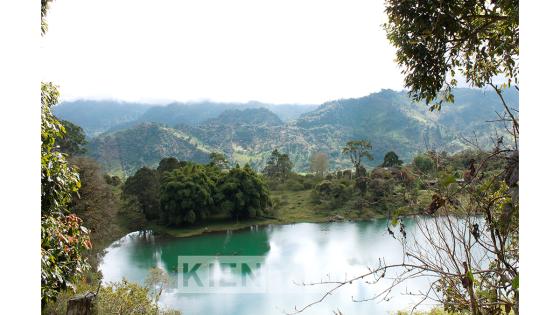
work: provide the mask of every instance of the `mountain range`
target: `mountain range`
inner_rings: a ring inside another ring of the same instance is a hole
[[[472,141],[484,148],[490,148],[492,137],[503,132],[499,125],[491,122],[504,110],[500,100],[494,92],[477,89],[454,89],[455,103],[443,105],[440,112],[430,112],[425,104],[412,101],[404,91],[383,90],[364,97],[330,101],[320,105],[274,105],[255,102],[245,103],[222,103],[206,102],[181,104],[177,103],[161,106],[131,103],[80,101],[63,103],[53,108],[56,116],[82,126],[89,139],[87,154],[99,161],[106,171],[116,175],[129,176],[142,166],[155,166],[163,157],[174,156],[179,159],[207,162],[209,152],[223,152],[233,163],[248,163],[261,171],[271,151],[276,149],[289,154],[296,171],[303,172],[308,170],[309,158],[314,152],[321,151],[328,154],[330,170],[350,167],[350,160],[340,153],[342,148],[348,140],[366,139],[372,142],[374,160],[365,162],[366,167],[381,164],[385,152],[395,151],[401,159],[408,162],[418,153],[430,149],[444,150],[452,153],[467,148]],[[505,101],[514,108],[518,108],[518,92],[512,89],[504,91]]]

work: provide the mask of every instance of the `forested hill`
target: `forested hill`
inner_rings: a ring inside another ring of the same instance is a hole
[[[109,132],[92,140],[88,148],[89,154],[95,158],[109,171],[116,174],[129,175],[142,165],[154,166],[163,157],[174,156],[180,159],[205,160],[208,152],[224,152],[233,162],[248,163],[260,170],[264,167],[264,163],[270,152],[276,148],[289,155],[295,166],[296,171],[307,172],[309,157],[314,152],[321,151],[328,154],[330,169],[349,167],[351,162],[341,154],[341,149],[348,140],[367,139],[373,144],[374,161],[366,162],[366,166],[378,165],[386,152],[395,151],[403,160],[408,161],[418,152],[433,149],[445,150],[451,153],[467,148],[464,138],[477,142],[480,146],[489,148],[491,142],[490,137],[495,134],[495,125],[486,121],[496,120],[496,112],[501,113],[503,109],[498,96],[488,91],[469,89],[455,89],[455,104],[444,104],[441,112],[430,112],[425,104],[412,102],[405,92],[386,90],[363,97],[328,102],[292,121],[283,121],[275,114],[264,108],[233,108],[201,121],[186,121],[173,114],[157,116],[153,121],[164,124],[138,124],[142,119],[138,118],[134,124],[123,130]],[[505,92],[506,100],[517,109],[518,105],[517,91],[510,89]],[[208,117],[212,107],[205,108],[201,106],[199,111],[188,108],[193,113],[190,117]],[[147,117],[157,111],[174,109],[174,105],[149,109],[141,117]]]
[[[67,120],[82,127],[87,137],[92,137],[107,131],[115,126],[135,121],[145,113],[151,106],[146,104],[121,102],[115,101],[103,101],[80,100],[71,102],[65,102],[53,107],[53,113],[60,119]]]
[[[53,111],[56,117],[73,122],[83,128],[87,137],[93,137],[102,133],[123,130],[142,123],[158,123],[170,126],[175,126],[179,124],[196,125],[219,116],[228,110],[239,110],[263,108],[267,109],[279,117],[282,121],[287,122],[295,120],[302,114],[316,109],[319,105],[273,104],[269,104],[257,102],[239,103],[223,103],[207,101],[187,103],[173,103],[166,105],[159,105],[110,101],[98,101],[81,100],[70,102],[64,102],[54,107]]]
[[[216,118],[207,120],[205,124],[216,125],[252,125],[257,126],[261,125],[266,126],[278,126],[283,124],[283,121],[278,116],[268,109],[262,108],[250,109],[235,109],[227,110],[222,113]]]

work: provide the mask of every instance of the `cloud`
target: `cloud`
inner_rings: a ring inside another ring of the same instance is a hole
[[[98,0],[94,1],[58,0],[53,3],[48,16],[49,30],[42,44],[43,55],[50,60],[43,70],[43,79],[55,82],[61,86],[62,97],[66,100],[80,98],[109,98],[130,101],[183,101],[209,99],[220,101],[244,101],[255,100],[277,103],[319,103],[333,99],[362,96],[384,88],[402,89],[402,77],[394,60],[394,48],[389,44],[381,27],[384,19],[383,1],[351,0],[347,1],[301,0],[268,1],[264,0],[224,1],[178,1]]]

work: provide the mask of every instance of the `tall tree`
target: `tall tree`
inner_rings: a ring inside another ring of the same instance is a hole
[[[42,83],[41,88],[41,195],[41,299],[43,304],[56,299],[57,293],[71,285],[81,273],[89,268],[84,252],[91,247],[87,229],[81,225],[82,220],[74,214],[70,213],[69,205],[72,200],[73,194],[77,192],[81,185],[77,169],[69,165],[65,154],[59,151],[56,141],[64,137],[65,133],[64,126],[52,115],[51,107],[58,102],[58,89],[51,83]]]
[[[74,195],[71,204],[72,211],[82,219],[84,224],[90,231],[90,235],[93,246],[93,250],[88,254],[89,260],[94,268],[97,264],[97,254],[99,253],[114,240],[120,237],[122,232],[120,226],[117,224],[118,200],[110,184],[105,180],[104,175],[99,165],[95,160],[85,157],[74,157],[70,159],[70,163],[78,169],[81,182],[81,186],[77,194]]]
[[[368,272],[338,283],[336,288],[324,294],[319,301],[332,294],[335,289],[369,277],[372,283],[378,283],[389,272],[399,273],[393,284],[401,283],[409,279],[423,276],[432,278],[428,291],[424,293],[421,301],[430,300],[440,302],[446,311],[461,313],[469,312],[474,315],[487,314],[519,313],[519,261],[518,144],[519,126],[517,118],[507,105],[502,94],[502,88],[514,84],[518,89],[519,23],[519,4],[517,0],[462,0],[450,1],[430,0],[420,1],[386,0],[388,21],[385,25],[389,41],[397,48],[397,61],[403,68],[405,85],[416,100],[426,100],[432,110],[440,110],[443,101],[454,102],[451,88],[457,85],[456,76],[461,75],[471,86],[482,87],[488,84],[495,90],[504,107],[505,113],[500,119],[511,123],[510,133],[513,144],[509,145],[497,138],[494,150],[469,167],[470,180],[462,185],[456,185],[454,176],[446,176],[432,197],[432,202],[425,210],[427,214],[438,214],[431,224],[424,220],[416,221],[417,236],[407,236],[403,220],[393,220],[398,233],[388,227],[390,234],[401,241],[404,257],[395,264],[382,263]],[[488,165],[497,161],[506,161],[505,170],[499,174],[488,174]],[[494,81],[495,76],[506,77],[506,85],[498,86]],[[385,292],[390,292],[394,284],[375,297],[387,298]],[[457,211],[464,215],[459,218],[454,215]]]
[[[141,210],[148,220],[153,220],[158,218],[160,213],[160,188],[158,172],[157,171],[146,167],[143,167],[125,181],[123,188],[123,193],[125,197],[129,197],[133,196],[136,197],[141,207]]]
[[[280,153],[276,148],[271,154],[267,161],[267,164],[263,171],[263,173],[272,178],[281,178],[282,180],[286,179],[291,172],[292,168],[293,168],[293,164],[290,159],[288,154],[284,154]]]
[[[218,202],[223,211],[229,212],[232,218],[239,219],[253,218],[262,215],[270,204],[269,191],[261,176],[254,171],[247,165],[242,168],[238,167],[231,169],[227,175],[220,178],[217,184],[217,188],[218,192],[217,197]]]
[[[380,165],[383,167],[394,167],[399,166],[403,164],[403,161],[399,160],[399,158],[397,154],[393,151],[389,151],[384,157],[384,160],[382,164]]]
[[[216,167],[221,170],[224,170],[229,169],[229,162],[224,154],[216,152],[212,152],[211,154],[210,152],[210,165]]]
[[[183,167],[164,174],[161,181],[161,209],[163,222],[169,225],[179,225],[192,224],[198,221],[206,220],[214,206],[215,183],[207,175],[203,166],[191,163]]]
[[[359,169],[362,164],[362,159],[366,158],[373,161],[373,157],[370,151],[372,150],[372,146],[370,142],[366,140],[355,140],[353,141],[348,141],[343,149],[342,148],[342,153],[349,156],[353,165],[354,165],[356,174],[359,174]]]
[[[56,299],[58,292],[72,285],[81,273],[89,269],[89,265],[84,254],[85,250],[92,248],[87,229],[81,225],[82,221],[79,217],[69,212],[69,204],[72,199],[72,195],[77,192],[80,187],[80,182],[77,170],[69,165],[66,159],[66,155],[60,151],[56,143],[64,137],[66,131],[64,127],[51,112],[51,107],[58,103],[59,92],[55,84],[41,82],[41,89],[41,301],[43,305],[48,302]],[[49,0],[41,0],[41,30],[43,35],[47,30],[46,17]]]
[[[71,156],[80,155],[86,153],[85,147],[87,143],[83,129],[79,126],[65,120],[61,120],[62,125],[63,125],[65,130],[65,134],[62,138],[57,141],[57,145],[60,147],[60,151],[65,153]]]
[[[384,26],[389,40],[397,49],[396,60],[404,69],[405,83],[414,99],[430,102],[436,100],[441,90],[445,89],[445,98],[436,103],[433,108],[440,109],[442,100],[454,101],[450,89],[456,86],[458,74],[470,84],[479,88],[492,83],[496,75],[503,75],[507,80],[507,84],[516,83],[519,70],[519,4],[517,0],[499,0],[495,1],[479,0],[446,1],[432,0],[415,2],[396,0],[387,0],[386,7],[388,21]]]
[[[310,159],[310,171],[314,173],[318,176],[319,176],[323,177],[325,173],[328,169],[328,157],[326,153],[322,152],[316,152],[314,153],[313,153]]]
[[[157,170],[160,176],[163,175],[164,172],[171,171],[175,169],[179,168],[185,165],[185,164],[180,162],[177,158],[173,157],[166,157],[161,160],[158,165]]]

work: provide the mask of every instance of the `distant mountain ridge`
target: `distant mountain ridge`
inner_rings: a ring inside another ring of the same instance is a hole
[[[234,109],[230,109],[223,112],[217,117],[206,121],[205,124],[222,125],[252,125],[279,126],[285,124],[278,116],[268,109],[262,107],[260,108]]]
[[[103,101],[81,100],[70,102],[63,102],[53,107],[53,114],[60,119],[68,120],[82,127],[88,137],[93,137],[109,130],[114,126],[121,124],[125,124],[136,120],[144,114],[151,106],[146,104],[115,101]]]
[[[265,108],[277,115],[282,121],[287,122],[297,119],[302,114],[314,110],[319,105],[277,104],[269,104],[257,102],[239,103],[223,103],[207,101],[184,103],[173,103],[166,105],[159,105],[110,101],[96,101],[80,100],[71,102],[64,102],[54,107],[53,112],[58,118],[71,121],[81,126],[89,137],[93,137],[105,132],[112,132],[126,129],[142,123],[158,123],[167,125],[172,127],[180,124],[195,125],[202,123],[209,119],[216,118],[227,110],[236,109],[240,110],[258,108]]]
[[[476,135],[476,140],[480,146],[490,148],[491,138],[496,132],[495,126],[487,121],[496,119],[496,112],[504,111],[498,97],[494,93],[473,89],[455,89],[455,104],[445,104],[440,112],[429,112],[427,106],[411,101],[405,92],[385,90],[363,97],[326,102],[314,110],[301,114],[298,119],[286,122],[266,108],[239,109],[235,108],[224,111],[215,117],[196,123],[177,124],[172,127],[168,124],[144,123],[119,131],[106,133],[93,139],[89,147],[89,154],[101,162],[108,171],[119,174],[129,175],[142,165],[154,166],[162,157],[170,156],[202,162],[210,151],[224,152],[233,161],[241,164],[248,163],[259,170],[263,168],[266,160],[272,150],[276,149],[289,154],[297,171],[307,171],[310,154],[318,151],[327,152],[331,169],[350,167],[350,162],[340,151],[347,141],[357,139],[369,139],[373,146],[374,161],[366,161],[366,167],[381,164],[384,153],[394,150],[402,160],[409,161],[419,152],[435,148],[452,153],[467,148],[462,138]],[[510,88],[503,94],[514,108],[518,107],[518,92]]]

